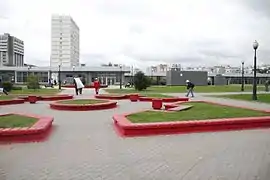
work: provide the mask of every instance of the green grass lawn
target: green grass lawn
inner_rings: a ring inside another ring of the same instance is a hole
[[[140,93],[141,96],[151,97],[156,98],[165,98],[174,97],[172,96],[161,94],[147,93]]]
[[[132,114],[127,117],[131,122],[136,123],[143,123],[160,122],[177,121],[200,120],[211,119],[224,118],[243,117],[262,116],[266,116],[270,115],[270,113],[266,113],[244,109],[210,104],[199,102],[196,102],[192,103],[183,103],[186,105],[193,105],[193,107],[187,110],[176,112],[153,111],[148,111]]]
[[[103,89],[109,93],[182,93],[187,91],[186,88],[186,86],[152,86],[148,88],[144,91],[136,91],[136,90],[132,88],[122,89]],[[195,93],[198,92],[202,93],[221,92],[240,92],[241,90],[241,85],[226,85],[224,86],[195,86]],[[248,85],[245,86],[245,91],[252,91],[252,86]],[[264,87],[262,86],[258,86],[258,91],[264,91]]]
[[[0,96],[0,100],[9,100],[17,98],[17,96],[13,95],[4,95],[4,94]]]
[[[239,100],[252,101],[252,94],[234,94],[230,95],[217,95],[213,97],[219,97],[233,99]],[[258,94],[257,96],[258,100],[256,101],[266,103],[270,103],[270,94]]]
[[[90,99],[92,100],[82,99],[76,99],[74,100],[70,100],[62,101],[59,103],[64,104],[76,104],[80,105],[87,104],[95,104],[109,102],[105,100],[96,100]]]
[[[29,89],[23,89],[21,90],[13,90],[9,93],[12,94],[28,95],[30,94],[41,95],[54,95],[60,92],[59,91],[58,89],[35,89],[37,90]]]
[[[23,116],[19,115],[9,115],[5,116],[0,116],[0,128],[7,128],[24,127],[30,127],[36,122],[37,122],[38,119],[30,117]]]

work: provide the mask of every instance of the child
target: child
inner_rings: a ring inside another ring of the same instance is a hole
[[[96,78],[94,82],[94,86],[96,95],[98,95],[99,94],[100,82],[99,83],[98,78]]]

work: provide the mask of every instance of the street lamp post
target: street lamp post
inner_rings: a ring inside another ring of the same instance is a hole
[[[259,46],[259,43],[255,40],[253,44],[254,54],[254,66],[253,70],[254,72],[253,76],[254,74],[253,79],[253,91],[252,98],[253,100],[257,100],[257,79],[256,75],[257,71],[257,50]]]
[[[242,68],[241,66],[242,72],[241,85],[241,91],[244,91],[244,61],[242,61]]]
[[[59,90],[61,90],[61,64],[59,64],[58,68],[59,66],[58,71],[58,80],[59,86]]]
[[[74,70],[75,72],[75,65],[73,65],[72,68],[73,73],[73,77],[75,77]]]
[[[122,89],[122,65],[119,65],[120,69],[120,89]]]

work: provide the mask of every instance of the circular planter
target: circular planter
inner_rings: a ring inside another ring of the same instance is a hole
[[[152,108],[156,110],[160,110],[162,107],[163,103],[162,99],[153,99],[152,102]]]
[[[22,104],[26,101],[23,99],[12,99],[8,100],[0,100],[0,105],[7,105],[18,104]]]
[[[117,102],[105,101],[100,103],[90,104],[69,104],[63,103],[66,101],[56,101],[58,102],[51,103],[50,106],[51,109],[59,110],[74,111],[85,111],[96,110],[111,109],[117,107]],[[92,100],[90,99],[79,99],[82,100]],[[79,100],[77,99],[78,100],[73,100],[75,101]],[[93,100],[95,100],[94,98]]]
[[[139,95],[137,94],[130,94],[130,101],[133,102],[137,102],[139,99]]]
[[[96,95],[95,98],[99,99],[103,99],[118,100],[127,99],[131,96],[130,95],[124,94],[125,95],[110,94],[99,94],[101,95]]]

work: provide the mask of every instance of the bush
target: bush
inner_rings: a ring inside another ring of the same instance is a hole
[[[12,90],[13,84],[10,82],[7,81],[2,83],[4,89],[9,92]]]
[[[151,81],[151,79],[145,76],[143,72],[137,72],[134,76],[134,85],[136,90],[141,91],[147,89],[148,86],[149,88]]]
[[[14,86],[13,85],[12,90],[22,90],[24,88],[20,86]]]
[[[27,79],[27,88],[30,89],[40,89],[40,86],[38,76],[30,75],[29,75]]]

